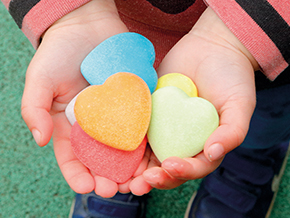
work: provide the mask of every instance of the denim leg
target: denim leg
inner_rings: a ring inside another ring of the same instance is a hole
[[[244,141],[241,145],[243,147],[259,149],[269,148],[270,147],[290,139],[290,84],[289,84],[269,89],[261,90],[257,92],[257,104],[253,115],[250,123],[250,127],[247,135]]]

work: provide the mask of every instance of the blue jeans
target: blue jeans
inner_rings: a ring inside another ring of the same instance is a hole
[[[250,123],[250,127],[247,135],[244,141],[241,146],[249,148],[261,149],[268,148],[275,145],[285,141],[290,140],[290,84],[289,84],[278,87],[257,91],[257,104],[253,115]]]

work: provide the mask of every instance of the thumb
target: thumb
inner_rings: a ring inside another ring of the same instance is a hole
[[[40,146],[45,146],[49,142],[52,135],[53,129],[53,124],[52,119],[49,113],[53,99],[53,95],[52,91],[49,87],[48,80],[50,79],[46,78],[40,78],[36,77],[31,68],[28,68],[24,91],[22,99],[21,113],[23,118],[25,122],[32,134],[36,142]]]
[[[228,104],[223,108],[219,110],[220,120],[220,124],[218,128],[212,133],[206,142],[204,148],[204,153],[209,161],[215,161],[220,159],[226,154],[241,144],[245,138],[247,134],[249,127],[250,120],[254,110],[255,104],[255,94],[252,95],[252,100],[242,99],[243,98],[228,101]]]

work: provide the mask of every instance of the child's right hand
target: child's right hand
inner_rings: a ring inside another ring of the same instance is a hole
[[[95,189],[96,193],[104,197],[112,197],[119,189],[118,184],[107,179],[93,175],[76,157],[71,149],[70,138],[71,127],[65,115],[65,108],[72,98],[88,84],[81,74],[80,69],[81,63],[88,53],[96,47],[102,41],[116,34],[129,31],[119,18],[115,4],[113,0],[99,0],[97,1],[92,1],[66,15],[55,23],[45,32],[41,43],[27,70],[26,81],[22,104],[22,115],[28,127],[33,134],[36,141],[39,146],[43,146],[47,144],[53,134],[53,140],[55,155],[63,176],[73,190],[79,193],[85,193],[90,192]],[[123,185],[121,189],[128,189]]]

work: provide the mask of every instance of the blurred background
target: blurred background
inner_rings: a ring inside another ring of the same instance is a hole
[[[69,187],[63,177],[57,165],[54,155],[52,143],[42,148],[38,147],[34,141],[32,136],[21,117],[21,100],[24,86],[26,69],[35,52],[30,43],[16,25],[4,6],[0,3],[0,218],[15,217],[20,218],[24,217],[39,218],[45,217],[52,218],[64,218],[68,216],[72,201],[74,197],[74,193]],[[192,193],[197,189],[200,181],[191,181],[173,190],[153,190],[149,195],[149,199],[147,211],[147,218],[182,218]],[[274,207],[271,218],[286,218],[290,217],[290,160],[288,163],[279,191]]]

